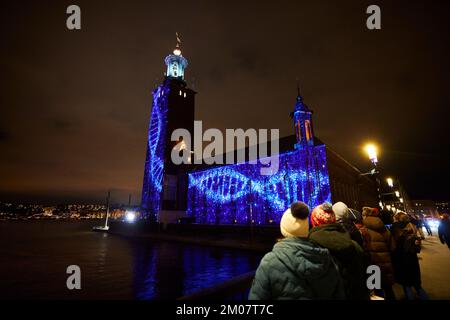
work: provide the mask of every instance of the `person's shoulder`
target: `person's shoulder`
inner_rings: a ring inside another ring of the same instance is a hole
[[[275,253],[274,255],[273,251],[269,251],[271,252],[266,253],[261,260],[261,264],[267,264],[271,262],[275,257]]]

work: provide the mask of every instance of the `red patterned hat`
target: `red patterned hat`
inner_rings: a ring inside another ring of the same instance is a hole
[[[316,227],[325,224],[331,224],[336,222],[336,218],[332,208],[331,204],[326,202],[314,208],[311,215],[311,223],[313,227]]]

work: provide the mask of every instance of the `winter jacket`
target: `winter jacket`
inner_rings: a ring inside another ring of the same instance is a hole
[[[417,229],[413,224],[406,221],[401,221],[399,222],[394,222],[390,230],[393,237],[396,242],[396,247],[392,255],[392,260],[394,268],[395,281],[404,286],[421,286],[421,277],[419,261],[416,253],[406,252],[404,248],[406,239],[408,234],[417,235]]]
[[[394,272],[391,257],[391,252],[395,250],[395,244],[390,233],[386,228],[383,222],[379,217],[372,216],[368,216],[363,218],[363,226],[360,230],[364,238],[364,249],[371,254],[371,263],[380,267],[381,273],[381,279],[382,285],[392,286],[395,282],[394,277]]]
[[[442,244],[448,243],[447,244],[450,248],[450,221],[448,218],[440,221],[440,223],[438,229],[439,238]]]
[[[288,299],[345,299],[343,283],[336,265],[328,250],[319,246],[305,238],[300,238],[288,237],[275,244],[272,251],[266,254],[263,258],[258,268],[250,291],[249,298],[251,300]]]
[[[364,244],[364,241],[362,235],[357,226],[353,222],[348,219],[342,219],[338,221],[343,227],[350,235],[351,239],[358,243],[362,248]]]
[[[344,282],[345,290],[347,299],[369,299],[369,292],[366,284],[367,276],[366,274],[367,264],[366,256],[361,246],[352,240],[348,232],[346,232],[342,225],[336,223],[334,224],[327,224],[316,227],[310,230],[309,238],[321,246],[327,248],[335,259]]]

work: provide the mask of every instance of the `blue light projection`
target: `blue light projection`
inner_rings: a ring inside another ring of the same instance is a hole
[[[147,217],[151,215],[155,216],[160,209],[161,201],[161,196],[164,168],[164,159],[167,125],[168,97],[170,89],[168,80],[164,82],[153,91],[153,100],[151,117],[148,135],[148,141],[144,175],[142,198],[142,206],[146,213]]]
[[[325,145],[320,145],[284,153],[279,155],[279,171],[273,175],[261,175],[260,170],[263,165],[259,162],[255,164],[244,163],[219,167],[191,173],[189,175],[188,198],[188,216],[195,218],[197,223],[216,224],[246,224],[250,223],[261,224],[276,223],[280,221],[282,213],[295,201],[305,201],[311,208],[325,201],[331,201],[331,197],[326,159]]]

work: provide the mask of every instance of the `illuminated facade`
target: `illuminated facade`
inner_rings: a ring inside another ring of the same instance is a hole
[[[187,129],[195,140],[193,127],[194,123],[195,92],[187,87],[184,78],[187,61],[181,54],[179,42],[173,53],[166,57],[167,71],[163,83],[154,90],[142,195],[142,208],[146,217],[160,221],[169,221],[165,217],[177,217],[171,221],[176,222],[178,218],[188,216],[197,223],[210,224],[270,224],[279,222],[282,214],[294,201],[305,201],[311,208],[325,201],[342,201],[355,209],[364,205],[377,205],[377,195],[373,182],[356,168],[329,148],[314,136],[312,117],[312,112],[304,103],[299,93],[291,117],[293,121],[295,135],[280,138],[279,169],[274,175],[261,175],[261,169],[264,165],[257,160],[257,164],[246,162],[232,165],[210,166],[196,166],[188,164],[175,165],[171,160],[171,150],[180,141],[170,142],[171,133],[176,129],[181,128]]]
[[[164,158],[166,143],[167,124],[168,104],[168,97],[170,93],[170,87],[167,83],[163,83],[154,90],[151,117],[148,135],[147,151],[144,172],[144,177],[142,193],[142,208],[150,214],[155,215],[161,208],[161,195],[163,183],[164,167]]]
[[[261,175],[261,162],[256,164],[244,163],[219,167],[191,173],[189,175],[188,202],[188,215],[193,218],[199,223],[214,224],[245,224],[249,223],[260,224],[278,223],[283,212],[295,201],[305,201],[311,208],[326,201],[331,201],[330,184],[327,168],[326,147],[322,144],[315,145],[315,141],[312,129],[312,113],[302,101],[302,97],[298,95],[292,116],[296,133],[296,143],[291,145],[288,151],[279,154],[279,169],[274,175]]]
[[[195,102],[195,92],[187,87],[184,77],[184,71],[188,64],[187,60],[182,56],[179,39],[174,52],[165,58],[167,69],[163,82],[153,92],[152,110],[148,134],[148,140],[143,182],[141,206],[146,218],[155,219],[161,210],[186,210],[187,202],[186,190],[187,186],[187,179],[184,166],[176,166],[170,160],[170,154],[173,147],[177,142],[172,142],[170,135],[176,128],[185,128],[190,131],[193,137],[194,110]]]
[[[218,224],[245,224],[249,223],[264,224],[279,222],[282,214],[294,201],[304,201],[312,207],[331,199],[326,160],[326,152],[324,144],[319,146],[288,152],[279,155],[279,169],[277,173],[272,175],[261,175],[260,171],[262,164],[253,164],[245,163],[214,168],[189,174],[188,205],[188,215],[194,218],[197,223]]]

